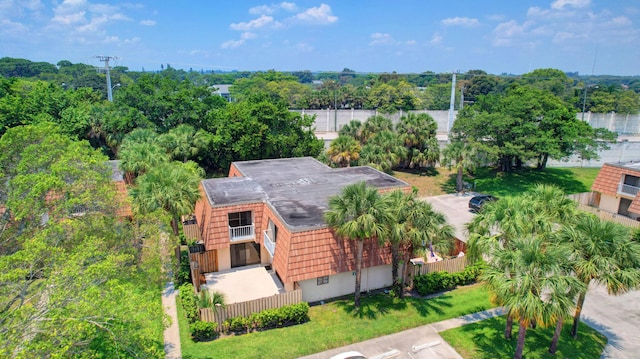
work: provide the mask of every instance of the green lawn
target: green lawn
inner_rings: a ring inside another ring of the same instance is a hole
[[[464,359],[478,359],[509,358],[513,357],[517,342],[518,324],[514,325],[512,340],[504,340],[505,317],[496,317],[439,333]],[[554,331],[553,327],[542,329],[527,329],[525,347],[522,356],[528,359],[534,358],[600,358],[602,352],[607,341],[605,337],[585,324],[580,323],[578,339],[574,340],[570,335],[571,322],[564,324],[556,355],[548,354],[548,348]]]
[[[354,310],[352,298],[343,299],[310,308],[310,321],[301,325],[238,336],[227,337],[204,343],[194,343],[189,337],[186,320],[179,302],[178,311],[183,358],[294,358],[397,332],[422,325],[492,308],[487,290],[481,284],[454,290],[435,298],[425,299],[407,298],[403,301],[385,294],[363,296],[360,310]]]
[[[501,173],[485,168],[477,170],[473,177],[465,176],[465,181],[477,185],[473,191],[492,194],[501,197],[517,195],[532,189],[535,185],[539,183],[556,185],[569,194],[585,192],[589,192],[600,168],[548,168],[543,171],[539,171],[534,169],[529,169],[507,173]],[[450,182],[455,183],[455,178],[450,178]]]

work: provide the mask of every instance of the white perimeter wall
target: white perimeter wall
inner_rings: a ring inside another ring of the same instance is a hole
[[[302,300],[308,302],[315,302],[354,293],[355,283],[355,272],[345,272],[329,276],[329,284],[317,285],[317,278],[298,282],[302,290]],[[391,269],[391,265],[383,265],[383,266],[362,269],[361,291],[373,290],[391,286],[392,282]]]

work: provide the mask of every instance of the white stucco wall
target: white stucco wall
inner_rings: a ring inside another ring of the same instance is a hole
[[[302,290],[302,300],[309,302],[314,302],[318,301],[350,294],[353,294],[355,285],[355,272],[345,272],[329,276],[329,284],[317,285],[317,279],[312,279],[298,282]],[[391,265],[384,265],[375,267],[362,269],[361,291],[366,291],[391,286],[392,282],[391,269]]]
[[[599,208],[606,211],[613,213],[617,213],[618,212],[619,204],[619,199],[618,197],[602,194],[601,196]]]

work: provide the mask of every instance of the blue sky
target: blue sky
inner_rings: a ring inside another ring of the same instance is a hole
[[[521,74],[539,68],[552,68],[589,74],[640,75],[640,0],[548,0],[544,1],[476,0],[443,1],[439,0],[410,0],[382,1],[328,0],[279,2],[257,1],[166,1],[0,0],[0,55],[54,63],[64,59],[74,63],[101,64],[93,55],[107,55],[117,57],[113,64],[128,67],[132,70],[159,70],[162,63],[187,70],[309,70],[340,71],[346,67],[359,72],[445,72],[481,69],[494,74],[506,73]]]

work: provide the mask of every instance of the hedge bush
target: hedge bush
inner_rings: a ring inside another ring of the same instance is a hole
[[[308,314],[309,310],[309,305],[305,302],[295,304],[286,306],[279,308],[269,309],[253,314],[248,317],[241,316],[228,319],[223,324],[224,331],[228,333],[233,332],[238,334],[243,333],[247,333],[253,330],[262,330],[283,327],[303,323],[309,320]]]
[[[212,340],[217,337],[217,332],[215,331],[217,324],[213,322],[206,322],[198,320],[193,323],[189,325],[190,330],[193,341],[203,341]]]
[[[199,312],[197,302],[197,298],[195,294],[193,285],[190,283],[186,283],[179,287],[181,302],[187,318],[189,323],[193,323],[199,320]]]
[[[464,271],[452,273],[442,271],[440,272],[434,272],[414,277],[414,287],[420,295],[426,295],[454,288],[459,285],[471,284],[475,282],[482,271],[483,263],[479,262],[466,267]]]
[[[186,283],[192,283],[190,265],[189,253],[185,250],[181,250],[181,255],[180,264],[178,269],[175,274],[175,281],[179,287]]]

